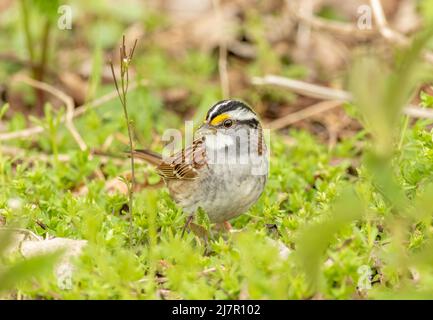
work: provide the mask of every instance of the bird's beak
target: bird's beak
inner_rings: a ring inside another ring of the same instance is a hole
[[[201,135],[211,135],[216,134],[217,130],[212,126],[210,126],[208,122],[204,122],[198,129],[198,133],[199,131]]]

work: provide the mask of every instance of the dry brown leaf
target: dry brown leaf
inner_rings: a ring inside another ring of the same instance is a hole
[[[162,47],[173,54],[179,56],[179,53],[191,47],[197,48],[205,52],[209,52],[215,48],[221,43],[228,44],[236,40],[240,22],[237,16],[238,11],[236,5],[232,4],[228,4],[221,7],[221,14],[218,16],[214,10],[208,10],[195,17],[195,19],[187,19],[173,20],[170,28],[166,30],[153,35],[151,40],[155,42]]]
[[[123,181],[118,178],[113,178],[115,179],[108,180],[105,185],[105,190],[110,194],[119,193],[127,195],[128,193],[128,188],[124,181]]]
[[[174,19],[182,21],[196,19],[207,12],[212,9],[212,0],[185,0],[181,1],[175,0],[163,0],[159,2],[159,6],[163,9]]]
[[[170,88],[162,92],[162,96],[165,103],[172,104],[178,103],[183,101],[187,99],[190,93],[187,89],[180,87],[176,87],[174,88]]]
[[[298,63],[308,65],[313,72],[320,71],[325,74],[333,74],[336,70],[340,70],[345,65],[349,52],[348,48],[340,41],[334,37],[325,33],[317,32],[311,32],[311,39],[309,42],[309,47],[307,51],[305,47],[297,47],[293,50],[292,55],[293,59]],[[311,74],[312,77],[317,74]]]
[[[59,77],[65,88],[65,93],[73,98],[77,105],[82,105],[85,101],[87,90],[87,82],[78,75],[70,72],[64,71],[59,74]]]

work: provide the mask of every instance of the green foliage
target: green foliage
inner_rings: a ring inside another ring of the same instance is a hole
[[[4,115],[7,111],[9,108],[9,104],[7,103],[3,105],[0,110],[0,119],[2,119]]]
[[[26,3],[27,1],[26,5],[30,5],[40,14],[46,17],[47,19],[54,20],[58,17],[58,13],[57,12],[60,5],[60,1],[58,0],[24,0]]]
[[[51,255],[39,256],[20,261],[15,263],[11,266],[0,272],[0,293],[13,289],[25,280],[31,279],[37,276],[45,275],[52,271],[52,267],[55,262],[59,257],[59,254],[49,254]]]
[[[317,15],[319,16],[327,19],[341,21],[346,22],[347,19],[338,12],[333,8],[328,6],[324,6],[318,13]]]
[[[51,269],[57,255],[28,259],[3,259],[0,274],[0,291],[24,298],[55,299],[304,299],[315,297],[330,299],[371,298],[431,298],[433,281],[432,254],[433,143],[430,128],[433,121],[421,120],[411,123],[402,121],[401,112],[419,81],[427,79],[429,69],[422,64],[419,57],[429,38],[428,30],[409,49],[398,52],[394,64],[370,55],[357,60],[350,76],[350,86],[355,98],[355,104],[345,107],[351,117],[360,117],[365,129],[352,137],[341,140],[333,148],[304,130],[291,130],[287,133],[272,133],[270,174],[266,189],[256,206],[231,222],[237,232],[220,235],[214,232],[206,242],[191,232],[180,238],[185,216],[164,190],[150,186],[160,181],[153,169],[145,164],[137,164],[137,181],[144,186],[134,196],[133,225],[129,230],[127,195],[109,189],[106,185],[129,170],[128,162],[118,156],[128,148],[115,133],[126,133],[126,125],[117,101],[111,101],[75,120],[75,125],[91,150],[102,150],[113,157],[102,158],[79,150],[60,119],[64,112],[46,104],[44,116],[32,122],[45,127],[36,142],[14,141],[7,146],[27,149],[24,156],[0,154],[0,220],[11,226],[18,224],[40,235],[84,239],[89,241],[82,255],[73,262],[75,267],[71,288],[61,289]],[[129,92],[128,107],[138,143],[143,147],[162,148],[160,137],[164,129],[183,127],[179,115],[201,121],[210,104],[219,98],[217,56],[190,49],[172,54],[148,43],[140,43],[144,49],[135,55],[134,70],[138,79],[146,79],[150,85]],[[123,28],[101,1],[92,2],[88,7],[93,14],[103,12],[105,19],[93,24],[83,38],[94,46],[87,101],[113,90],[112,85],[103,82],[103,50],[115,47]],[[280,58],[265,39],[264,25],[254,9],[246,17],[246,37],[258,46],[257,59],[248,65],[250,75],[276,73],[294,77],[304,77],[307,69]],[[259,103],[266,101],[289,104],[293,96],[281,90],[246,88],[242,95],[248,102]],[[142,14],[123,8],[119,14],[124,21],[132,21],[140,16],[145,27],[154,30],[165,26],[166,22],[159,13],[149,10]],[[29,124],[21,113],[15,113],[4,123],[8,131],[23,129]],[[167,97],[167,91],[174,88],[182,92],[186,97],[173,103]],[[370,271],[371,288],[362,288],[363,270]],[[429,95],[421,93],[421,101],[426,108],[432,108],[433,102]],[[22,206],[18,213],[11,205],[11,199],[21,199]],[[338,20],[338,13],[324,10],[321,16]],[[209,228],[209,221],[201,215],[196,221]],[[0,252],[8,241],[0,239]],[[3,117],[8,108],[6,104],[0,112]],[[102,172],[106,180],[95,177]]]
[[[422,90],[420,94],[421,104],[422,106],[428,108],[432,108],[433,106],[433,96],[432,96],[428,94],[423,91]]]
[[[424,17],[426,21],[432,21],[433,17],[433,4],[431,1],[427,0],[422,0],[420,1],[419,2],[419,6],[420,12]]]
[[[396,131],[398,131],[400,117],[403,107],[406,105],[413,94],[414,90],[421,80],[425,80],[426,75],[422,66],[420,56],[430,38],[433,33],[433,28],[431,27],[417,37],[414,41],[412,46],[403,52],[396,66],[387,66],[385,62],[376,56],[364,56],[355,62],[350,77],[349,85],[354,96],[355,102],[363,117],[362,119],[367,129],[373,134],[375,141],[376,151],[388,156],[391,151]],[[424,66],[429,71],[430,67]]]
[[[317,290],[320,272],[321,259],[326,250],[337,233],[354,221],[362,218],[363,209],[363,205],[350,189],[343,192],[330,211],[331,216],[322,221],[306,226],[300,233],[296,242],[296,254],[299,260],[300,270],[304,271],[311,287],[313,292]]]

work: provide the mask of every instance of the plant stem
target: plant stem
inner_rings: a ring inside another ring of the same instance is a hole
[[[42,48],[39,66],[38,67],[38,71],[37,75],[36,80],[43,81],[44,76],[45,72],[46,63],[48,56],[50,40],[51,26],[51,22],[48,18],[45,22],[43,33],[42,44]]]
[[[126,92],[122,88],[123,94],[123,102],[124,100],[123,108],[125,117],[127,124],[128,135],[130,148],[130,152],[131,174],[131,183],[128,189],[129,205],[129,219],[130,217],[129,234],[132,230],[132,222],[133,218],[132,214],[133,206],[133,193],[135,189],[135,167],[134,154],[133,150],[134,150],[132,135],[131,125],[128,114],[126,101],[127,102]],[[122,79],[122,86],[123,88],[123,77]]]
[[[30,30],[29,21],[29,16],[28,9],[26,5],[25,0],[21,0],[20,2],[21,6],[21,12],[23,21],[24,31],[26,39],[26,44],[29,56],[29,58],[32,64],[35,64],[35,57],[33,49],[33,42]],[[34,73],[36,72],[36,68],[32,67]]]
[[[51,22],[48,18],[45,22],[43,31],[42,44],[40,60],[36,70],[35,79],[39,81],[43,81],[45,73],[46,62],[48,57],[50,38]],[[45,95],[43,90],[36,89],[37,99],[37,105],[42,109],[44,102],[44,97]]]
[[[129,234],[131,234],[133,221],[133,195],[135,188],[136,183],[135,180],[135,167],[134,150],[132,128],[131,122],[129,118],[127,107],[127,95],[129,84],[129,74],[128,69],[138,40],[135,40],[134,44],[128,55],[126,52],[125,41],[125,36],[123,36],[122,46],[120,48],[120,82],[121,86],[119,91],[119,87],[114,69],[113,63],[110,63],[113,78],[118,95],[123,108],[125,118],[127,126],[130,149],[131,173],[131,182],[127,184],[128,188],[129,208],[129,216],[130,220],[129,229]],[[130,244],[132,239],[130,237]]]
[[[26,42],[26,45],[33,75],[34,78],[39,81],[43,81],[44,76],[45,72],[46,63],[48,55],[50,34],[52,23],[49,18],[46,19],[43,30],[41,48],[41,54],[39,63],[36,62],[36,59],[33,40],[30,28],[30,18],[27,4],[25,0],[20,0],[21,7],[21,11]],[[37,98],[37,105],[39,108],[43,108],[44,98],[44,90],[35,89],[35,93]]]

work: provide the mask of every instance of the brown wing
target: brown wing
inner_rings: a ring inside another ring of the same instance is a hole
[[[140,159],[142,159],[146,161],[155,166],[158,166],[163,162],[162,157],[161,155],[148,150],[137,149],[133,151],[134,156]],[[129,157],[129,152],[128,155]]]
[[[188,147],[173,155],[169,161],[165,160],[156,168],[161,176],[167,179],[194,179],[198,176],[197,169],[201,168],[206,164],[205,160],[206,156],[206,150],[203,137],[194,141],[191,146]]]

